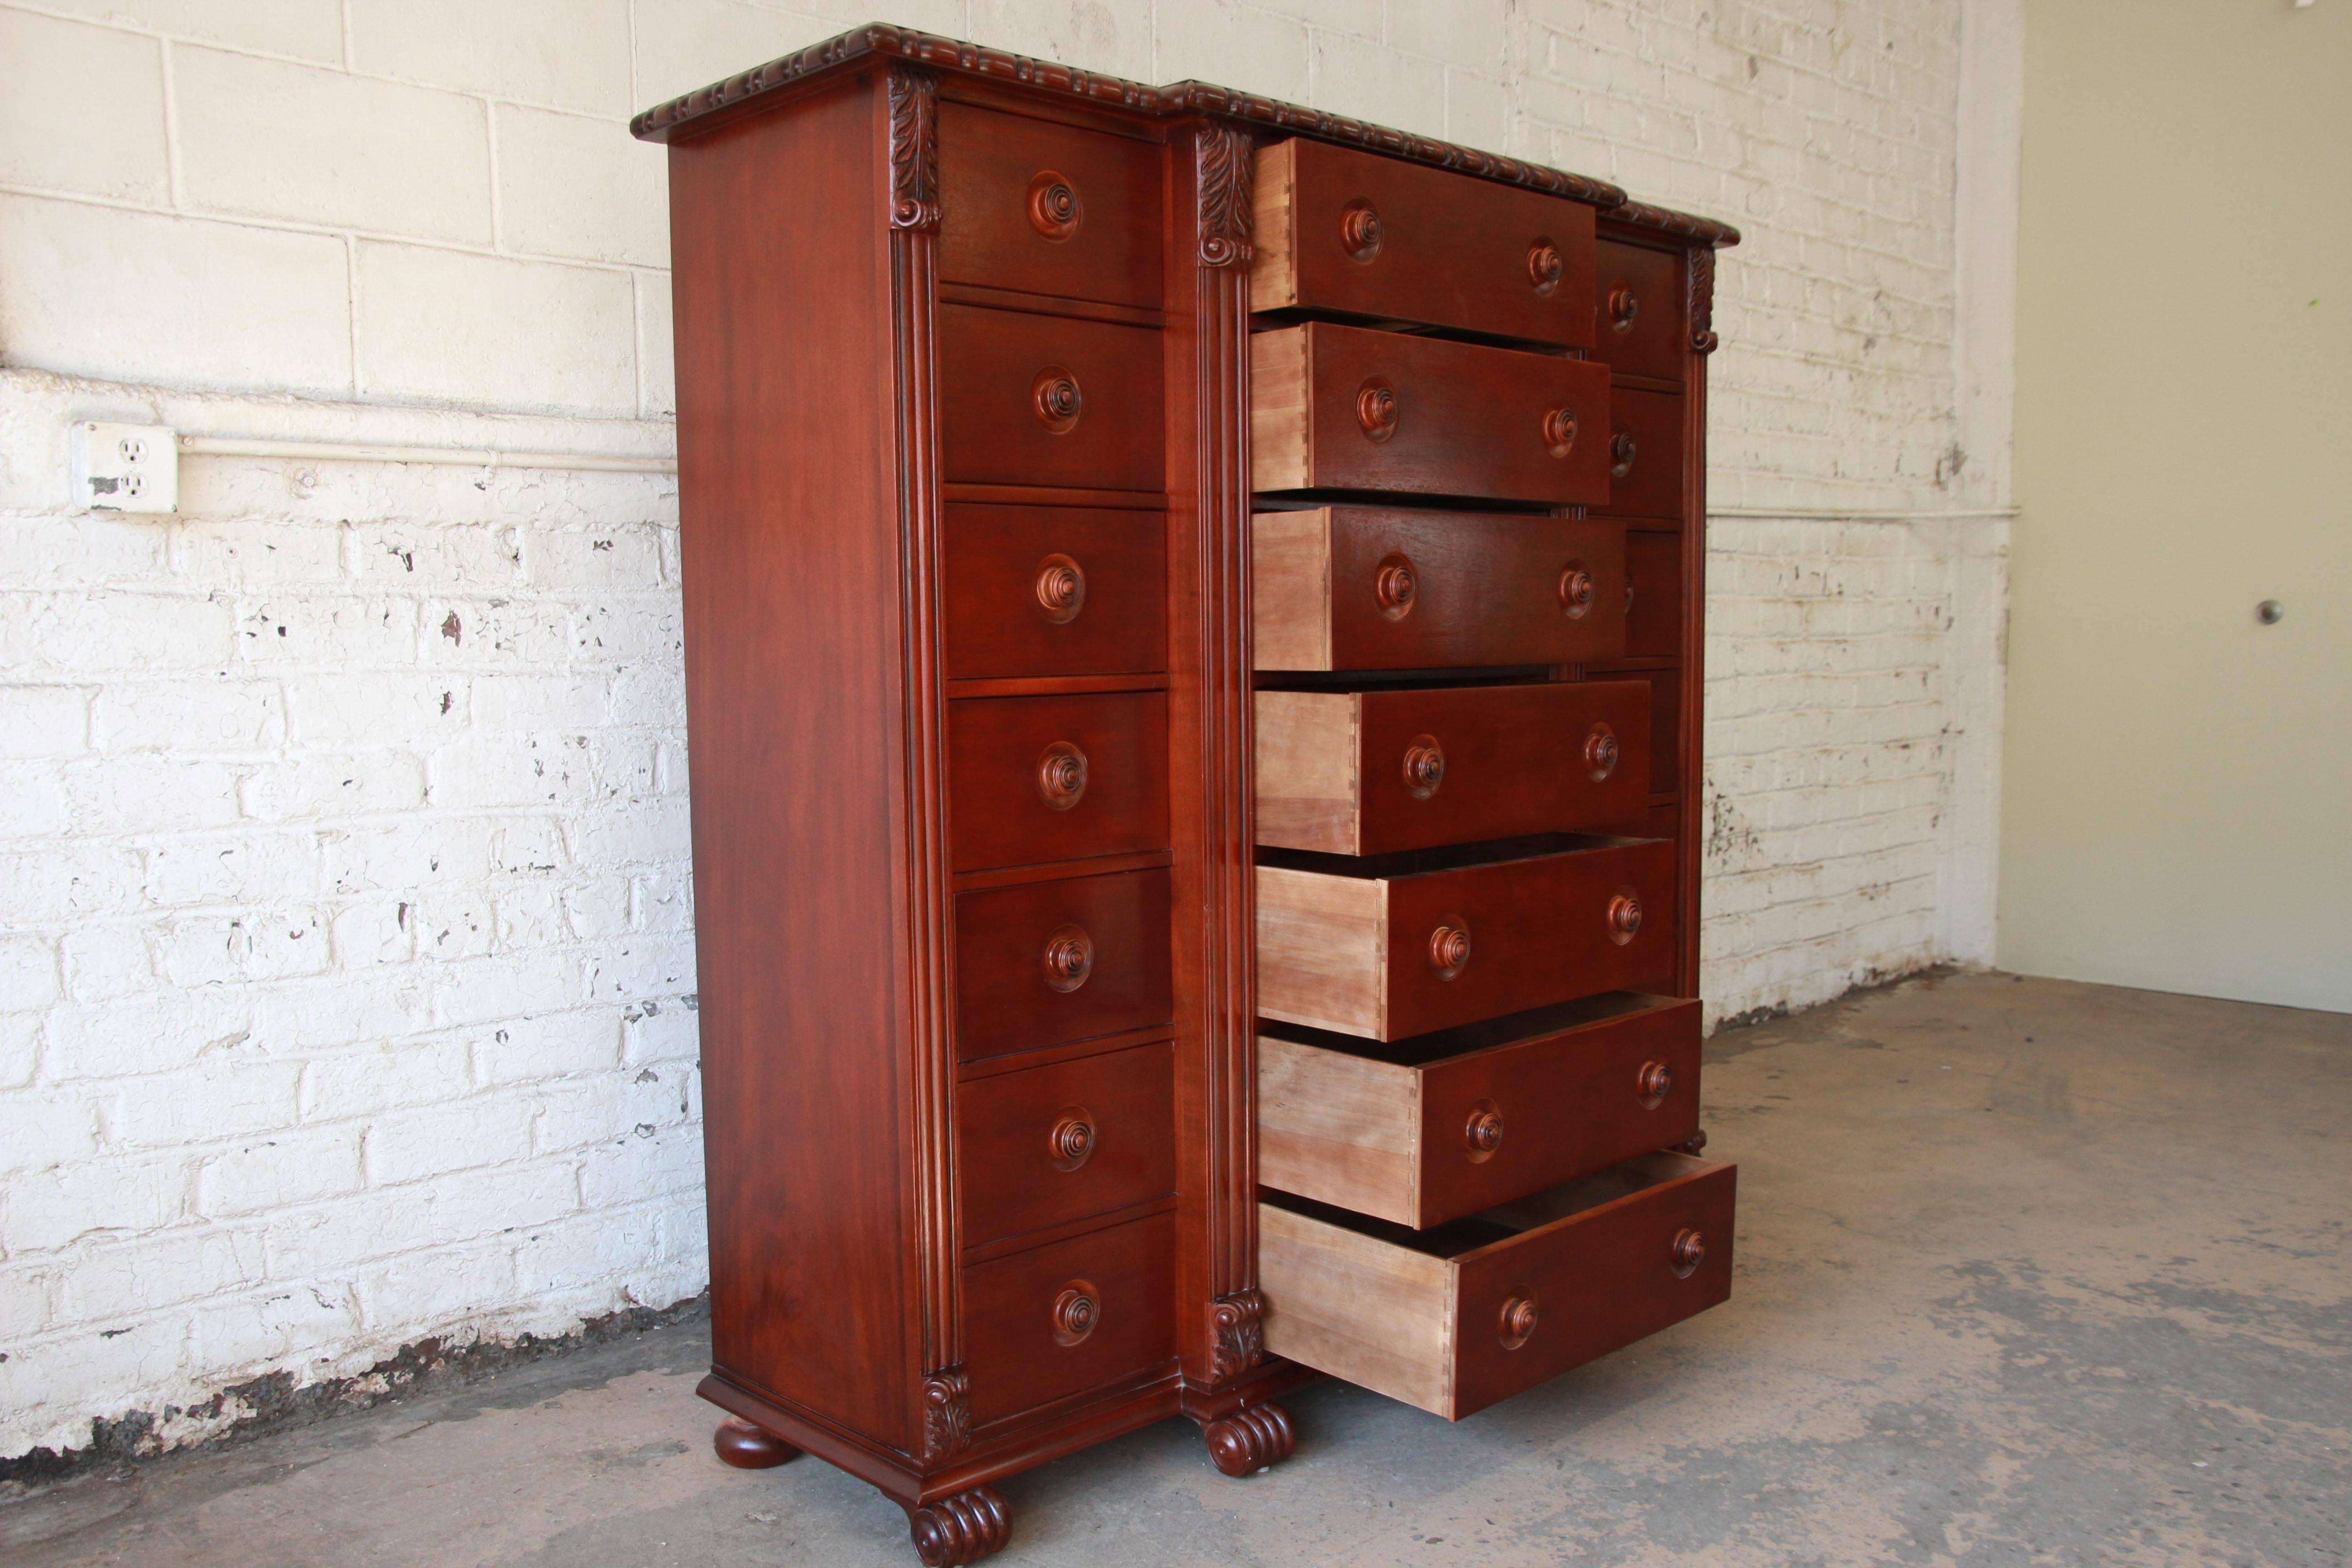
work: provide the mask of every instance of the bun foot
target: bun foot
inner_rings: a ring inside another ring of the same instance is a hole
[[[1007,1543],[1011,1527],[1003,1499],[992,1489],[982,1485],[908,1510],[909,1534],[918,1555],[926,1568],[959,1568],[998,1552]]]
[[[1206,1425],[1203,1433],[1210,1458],[1217,1469],[1228,1477],[1242,1478],[1266,1468],[1292,1455],[1296,1437],[1288,1415],[1277,1405],[1263,1404],[1246,1407]]]
[[[713,1446],[719,1458],[730,1467],[748,1469],[770,1468],[799,1457],[802,1451],[751,1423],[731,1415],[723,1418],[714,1433]]]

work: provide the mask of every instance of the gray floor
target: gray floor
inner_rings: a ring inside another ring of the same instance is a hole
[[[1170,1422],[1003,1484],[1015,1522],[1007,1563],[2343,1563],[2352,1523],[2352,1280],[2345,1238],[2352,1177],[2352,1018],[1977,974],[1919,979],[1710,1042],[1706,1085],[1714,1154],[1741,1163],[1738,1278],[1730,1305],[1456,1426],[1328,1381],[1294,1397],[1297,1456],[1274,1472],[1234,1483],[1209,1469],[1190,1424]],[[690,1396],[707,1342],[692,1326],[528,1367],[468,1390],[70,1486],[0,1510],[0,1556],[12,1564],[911,1564],[901,1514],[869,1489],[811,1459],[764,1474],[727,1471],[709,1453],[712,1412]]]

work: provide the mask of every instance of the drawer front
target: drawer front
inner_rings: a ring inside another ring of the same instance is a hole
[[[1648,691],[1637,682],[1377,690],[1363,693],[1260,691],[1255,695],[1257,842],[1337,854],[1364,855],[1560,831],[1597,830],[1638,820],[1648,796]]]
[[[940,279],[1072,298],[1155,308],[1160,306],[1160,148],[1151,143],[948,101],[940,105],[938,135],[941,196],[938,264]]]
[[[1392,1040],[1634,985],[1673,973],[1675,846],[1642,841],[1382,879],[1265,864],[1256,871],[1259,1012],[1272,1018],[1382,1040]]]
[[[953,504],[945,507],[943,584],[946,671],[950,678],[1010,678],[1160,671],[1166,668],[1164,514],[1156,511]]]
[[[1430,1037],[1412,1067],[1358,1054],[1339,1036],[1300,1031],[1259,1039],[1258,1079],[1259,1178],[1270,1187],[1413,1227],[1434,1226],[1683,1141],[1697,1131],[1700,1059],[1700,1004],[1680,1000],[1594,1020],[1538,1026],[1498,1043],[1476,1027]]]
[[[1577,202],[1323,143],[1292,140],[1257,153],[1252,305],[1257,310],[1306,308],[1582,347],[1592,343],[1593,209]]]
[[[1682,587],[1679,533],[1633,530],[1624,536],[1627,576],[1625,652],[1629,658],[1673,658],[1680,656],[1682,634]]]
[[[961,1082],[956,1088],[957,1153],[962,1244],[969,1247],[1101,1214],[1170,1194],[1174,1188],[1172,1044],[1161,1042]]]
[[[1073,878],[960,894],[956,900],[958,1058],[967,1061],[1166,1023],[1172,1017],[1169,872],[1158,869],[1102,876]]]
[[[1550,355],[1318,323],[1253,335],[1251,410],[1254,489],[1269,491],[1328,489],[1482,498],[1543,504],[1604,503],[1609,498],[1609,375],[1602,365]]]
[[[963,1277],[964,1332],[971,1422],[976,1428],[1064,1397],[1145,1373],[1173,1359],[1174,1235],[1173,1215],[1163,1213],[967,1268]]]
[[[1166,795],[1167,700],[1164,692],[1121,693],[955,700],[949,704],[948,744],[950,861],[957,870],[1041,863],[1165,847],[1169,841]]]
[[[1661,1152],[1421,1234],[1332,1212],[1261,1201],[1259,1259],[1266,1350],[1454,1420],[1721,1303],[1730,1293],[1737,1167]]]
[[[1158,491],[1163,488],[1160,341],[1155,330],[1025,312],[943,303],[937,316],[943,479],[947,481]]]
[[[1685,302],[1680,254],[1601,239],[1596,246],[1596,340],[1591,357],[1622,373],[1682,381],[1686,376],[1687,347],[1684,331]]]
[[[1522,516],[1339,507],[1260,514],[1254,519],[1255,660],[1262,669],[1358,670],[1583,662],[1625,656],[1624,534],[1618,524]]]
[[[1612,395],[1610,458],[1612,490],[1605,510],[1609,514],[1665,519],[1682,518],[1684,395],[1616,386]]]

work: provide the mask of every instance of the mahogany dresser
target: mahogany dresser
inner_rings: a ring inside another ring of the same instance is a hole
[[[669,146],[691,788],[714,1335],[719,1456],[751,1468],[813,1451],[899,1501],[926,1564],[969,1563],[1009,1538],[998,1478],[1177,1413],[1200,1422],[1217,1468],[1247,1476],[1291,1452],[1281,1393],[1319,1371],[1456,1419],[1727,1298],[1735,1170],[1699,1159],[1697,923],[1704,395],[1717,223],[1630,204],[1612,184],[1193,82],[1159,89],[889,27],[868,26],[641,114],[633,130]]]

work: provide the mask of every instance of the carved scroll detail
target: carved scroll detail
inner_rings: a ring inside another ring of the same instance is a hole
[[[1263,1297],[1255,1287],[1213,1299],[1209,1305],[1212,1349],[1212,1382],[1223,1384],[1257,1366],[1263,1359]]]
[[[1712,353],[1720,341],[1712,330],[1711,317],[1716,260],[1715,249],[1697,247],[1687,253],[1688,297],[1688,317],[1691,350],[1701,354]]]
[[[1254,163],[1248,136],[1227,124],[1209,121],[1199,129],[1195,140],[1200,236],[1199,260],[1205,267],[1224,267],[1246,264],[1252,256]]]
[[[938,192],[937,79],[932,72],[896,68],[887,76],[891,133],[891,192],[890,227],[908,229],[935,228],[941,220]]]
[[[969,1381],[961,1366],[951,1366],[933,1373],[924,1379],[921,1386],[924,1421],[922,1458],[927,1465],[935,1465],[962,1450],[969,1443]]]

